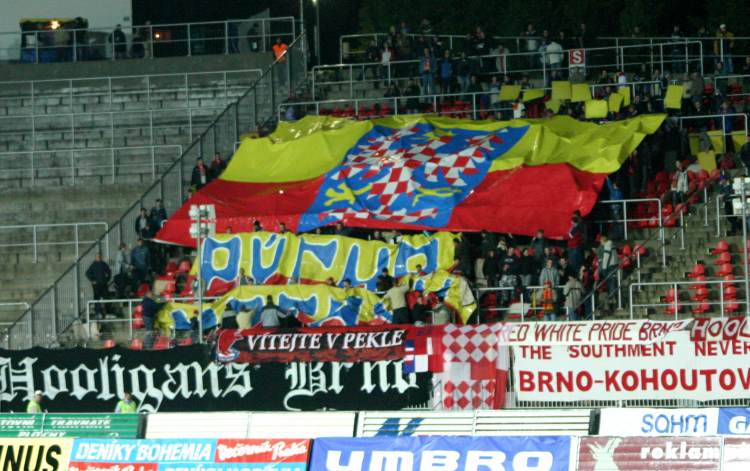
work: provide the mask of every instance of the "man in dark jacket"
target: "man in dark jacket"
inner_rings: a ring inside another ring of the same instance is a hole
[[[150,252],[148,248],[144,243],[143,239],[138,239],[137,245],[132,250],[130,256],[130,260],[133,267],[133,292],[137,291],[140,284],[148,278],[150,263]]]
[[[196,164],[192,171],[191,178],[191,184],[195,189],[199,189],[206,185],[210,181],[211,175],[210,169],[204,164],[203,160],[200,156],[197,160]]]
[[[500,270],[498,257],[497,257],[494,249],[490,249],[485,257],[484,263],[482,267],[483,274],[487,282],[488,287],[496,287],[499,280]]]
[[[87,278],[92,284],[94,300],[100,300],[106,298],[108,291],[108,286],[111,276],[111,271],[109,266],[102,259],[101,254],[97,254],[94,262],[90,265],[85,274]],[[95,313],[97,318],[100,318],[102,314],[102,307],[100,303],[95,303]]]
[[[162,226],[163,222],[167,220],[167,213],[162,200],[156,198],[155,205],[150,212],[150,216],[154,235]]]
[[[152,235],[152,221],[147,212],[146,208],[141,208],[139,216],[135,220],[134,228],[136,234],[139,238],[146,239],[150,239]]]

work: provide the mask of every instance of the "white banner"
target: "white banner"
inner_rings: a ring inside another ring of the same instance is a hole
[[[679,409],[653,408],[603,408],[600,413],[599,435],[642,436],[709,436],[717,434],[719,413],[718,408],[683,408]]]
[[[567,345],[518,345],[513,347],[514,360],[513,377],[518,400],[527,401],[558,402],[588,400],[682,399],[707,400],[750,398],[750,347],[746,319],[728,319],[696,320],[689,330],[672,330],[655,342],[626,344],[602,344],[583,342]]]
[[[664,339],[670,333],[688,329],[693,321],[691,318],[686,320],[670,321],[632,320],[628,321],[585,321],[563,322],[516,322],[503,324],[501,331],[498,335],[500,342],[515,346],[520,345],[536,346],[545,345],[609,344],[617,345],[649,343]]]

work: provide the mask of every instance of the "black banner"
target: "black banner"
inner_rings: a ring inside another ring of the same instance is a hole
[[[180,412],[253,410],[266,411],[301,410],[393,410],[428,403],[432,379],[429,373],[403,375],[401,361],[361,362],[357,363],[319,362],[264,363],[260,364],[232,363],[223,364],[211,361],[211,348],[207,346],[190,346],[160,351],[136,351],[120,348],[51,350],[39,348],[17,351],[0,350],[0,411],[5,412],[26,412],[26,402],[37,389],[45,393],[42,408],[50,412],[111,412],[125,390],[131,390],[142,411]]]

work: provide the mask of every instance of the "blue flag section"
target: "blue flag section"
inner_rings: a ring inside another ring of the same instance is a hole
[[[721,435],[750,435],[750,408],[721,408],[719,410],[718,433]]]
[[[569,471],[573,469],[572,454],[572,438],[567,436],[535,437],[494,437],[438,436],[403,437],[342,438],[323,438],[314,440],[310,471],[449,471]]]

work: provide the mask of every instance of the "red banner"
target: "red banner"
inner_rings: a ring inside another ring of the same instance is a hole
[[[407,335],[412,326],[389,325],[385,326],[331,327],[324,328],[272,329],[225,330],[220,332],[217,342],[217,359],[224,362],[257,363],[265,362],[320,361],[353,362],[393,360],[399,360],[405,357],[405,343]]]
[[[265,439],[217,439],[215,462],[220,463],[307,463],[310,448],[310,440],[306,439],[269,440]]]
[[[580,439],[578,464],[577,471],[651,471],[655,470],[666,471],[719,471],[721,459],[721,439],[717,437],[584,437]]]

